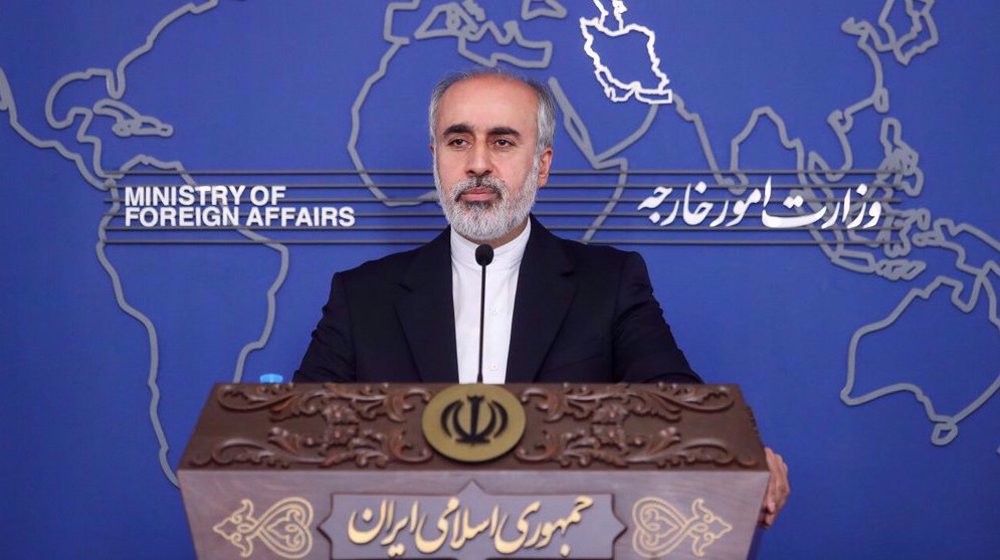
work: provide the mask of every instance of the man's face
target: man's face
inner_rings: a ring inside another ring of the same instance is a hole
[[[481,242],[490,241],[497,245],[507,242],[521,232],[535,198],[535,191],[547,181],[552,154],[550,147],[536,157],[538,97],[530,87],[513,79],[499,76],[478,76],[453,84],[440,99],[434,133],[435,140],[433,146],[435,179],[441,203],[449,222],[458,233],[471,240]]]

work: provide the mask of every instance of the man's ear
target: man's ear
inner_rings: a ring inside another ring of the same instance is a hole
[[[430,142],[429,145],[429,149],[432,156],[433,158],[435,151],[435,144],[434,142]]]
[[[553,156],[553,150],[550,146],[543,151],[539,158],[539,164],[537,182],[538,187],[540,188],[546,185],[548,179]]]

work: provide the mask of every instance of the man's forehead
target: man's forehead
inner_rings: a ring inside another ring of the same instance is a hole
[[[533,134],[536,127],[538,100],[537,95],[531,87],[520,81],[510,77],[487,75],[472,77],[453,84],[441,97],[437,114],[436,130],[441,133],[459,126],[474,132],[488,132],[492,130],[511,129],[524,134]]]

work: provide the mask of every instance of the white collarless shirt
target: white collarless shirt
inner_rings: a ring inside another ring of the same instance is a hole
[[[531,225],[529,220],[524,230],[513,240],[495,249],[493,262],[486,267],[486,299],[484,325],[483,364],[483,383],[500,384],[505,383],[514,307],[520,265],[530,233]],[[479,338],[481,277],[482,267],[476,262],[475,251],[478,245],[464,238],[452,229],[450,236],[453,296],[457,357],[460,383],[476,383],[479,360]]]

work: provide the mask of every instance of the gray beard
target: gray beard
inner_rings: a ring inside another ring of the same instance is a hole
[[[451,197],[446,197],[438,174],[436,157],[434,164],[434,177],[440,204],[449,223],[454,230],[465,238],[475,241],[492,241],[503,237],[524,222],[533,207],[537,193],[537,176],[541,158],[535,157],[532,166],[518,195],[512,196],[506,183],[499,179],[488,176],[480,176],[463,180],[455,185]],[[472,202],[463,202],[460,197],[463,193],[476,187],[492,189],[497,196],[494,201]]]

